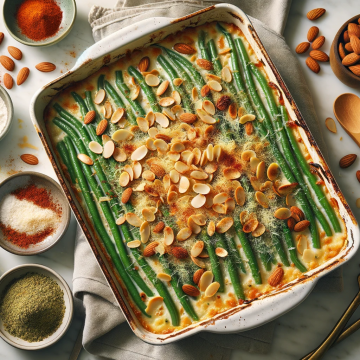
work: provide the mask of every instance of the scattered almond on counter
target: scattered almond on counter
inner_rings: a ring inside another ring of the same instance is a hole
[[[306,42],[304,42],[300,43],[295,49],[296,53],[301,54],[306,52],[309,48],[310,47],[310,43]]]
[[[4,38],[4,33],[2,32],[0,32],[0,46]]]
[[[337,130],[335,121],[331,118],[327,118],[325,121],[325,126],[326,124],[327,129],[333,133],[337,133]]]
[[[312,21],[317,19],[324,15],[326,11],[324,8],[315,8],[317,9],[310,10],[307,14],[307,18]]]
[[[349,154],[341,158],[339,162],[339,166],[342,168],[347,168],[352,165],[355,161],[357,157],[357,155],[355,154]]]
[[[36,69],[42,72],[51,72],[55,70],[56,68],[56,67],[53,63],[47,62],[41,62],[35,66]]]
[[[310,57],[309,56],[306,60],[306,64],[309,68],[309,69],[315,73],[318,73],[320,70],[320,66],[317,62],[317,61]]]
[[[360,171],[359,169],[356,173],[356,177],[360,184]]]
[[[307,37],[307,38],[309,42],[313,42],[317,37],[319,33],[319,28],[315,26],[313,26],[308,30]]]
[[[11,75],[7,73],[5,73],[3,77],[3,83],[6,88],[10,90],[11,89],[12,89],[14,83],[13,79]]]
[[[13,46],[8,46],[8,48],[7,48],[9,53],[13,58],[17,60],[21,60],[22,58],[22,54],[21,50]]]
[[[38,158],[34,155],[30,154],[23,154],[20,156],[21,160],[30,165],[37,165],[39,162]]]
[[[28,77],[30,72],[29,68],[25,67],[21,69],[20,70],[17,76],[17,84],[18,86],[22,84],[26,81]]]
[[[15,64],[13,60],[7,56],[3,55],[1,55],[0,58],[0,62],[3,67],[7,70],[9,71],[13,71],[15,67]]]
[[[325,38],[324,36],[320,36],[316,38],[312,44],[312,48],[315,50],[317,50],[321,48],[325,42]]]
[[[321,62],[325,62],[329,61],[329,56],[327,54],[320,50],[311,50],[309,54],[312,59],[313,57],[313,59]]]

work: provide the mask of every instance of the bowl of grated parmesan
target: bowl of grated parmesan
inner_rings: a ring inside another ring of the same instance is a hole
[[[0,246],[10,252],[19,255],[33,255],[41,253],[49,249],[57,243],[64,234],[68,226],[70,219],[70,210],[65,196],[61,188],[54,180],[47,176],[36,172],[22,172],[11,176],[3,181],[0,185]]]
[[[0,141],[8,132],[10,128],[12,122],[13,112],[13,106],[12,101],[6,90],[1,86],[0,87]]]

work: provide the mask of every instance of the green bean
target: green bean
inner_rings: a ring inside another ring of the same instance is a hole
[[[201,233],[201,237],[205,245],[205,247],[209,256],[211,267],[214,277],[215,281],[217,281],[220,285],[218,292],[224,292],[225,288],[224,279],[221,268],[220,262],[215,252],[215,249],[209,236],[206,231],[206,229],[203,229]]]
[[[301,263],[297,256],[297,252],[293,241],[292,235],[290,230],[284,222],[283,221],[282,230],[284,235],[284,239],[287,245],[290,254],[290,258],[291,260],[298,269],[302,272],[306,272],[307,270],[305,266]]]
[[[149,85],[147,85],[143,76],[135,67],[131,66],[128,69],[129,74],[134,77],[147,97],[149,101],[149,103],[151,107],[154,112],[161,112],[161,108],[158,104],[157,99],[153,91]]]
[[[84,100],[80,95],[75,92],[71,92],[71,94],[76,102],[77,102],[83,119],[84,119],[85,115],[87,114],[88,110]]]
[[[101,117],[97,110],[97,109],[93,102],[92,95],[91,91],[85,91],[85,97],[84,101],[87,107],[88,111],[95,111],[96,116],[96,120],[97,122],[101,120]]]
[[[253,122],[256,129],[260,134],[260,135],[269,139],[271,149],[282,171],[287,179],[291,183],[295,183],[296,180],[288,164],[278,146],[276,139],[275,139],[271,121],[263,103],[262,102],[258,93],[248,65],[250,62],[249,57],[245,49],[243,42],[239,38],[234,42],[239,53],[244,75],[251,98],[258,115],[259,120]],[[296,195],[296,197],[304,212],[306,217],[310,222],[310,230],[313,243],[318,245],[319,241],[319,236],[316,225],[315,216],[305,195],[301,189]],[[254,109],[252,107],[250,113],[254,113]]]
[[[246,270],[243,262],[241,258],[239,250],[236,244],[234,236],[227,233],[226,235],[226,239],[229,250],[229,253],[230,255],[233,259],[234,264],[238,265],[240,269],[243,273],[246,273]]]
[[[128,292],[129,292],[135,303],[144,315],[150,317],[145,311],[146,307],[133,283],[124,267],[108,234],[104,226],[96,204],[90,193],[90,190],[86,180],[88,180],[94,194],[98,188],[95,180],[92,176],[92,174],[87,171],[87,165],[81,164],[83,171],[81,170],[75,149],[68,135],[64,140],[69,151],[69,155],[72,163],[74,165],[74,169],[79,186],[90,214],[96,230],[113,262],[117,270],[120,277],[124,283]],[[61,123],[59,119],[54,119],[54,124],[57,125]],[[85,179],[84,173],[87,175]]]
[[[76,176],[74,168],[70,160],[69,154],[67,150],[66,146],[63,140],[62,140],[57,143],[56,147],[62,161],[66,167],[71,179],[72,182],[75,186],[76,184]]]
[[[136,120],[136,116],[135,116],[131,107],[129,104],[125,104],[121,97],[119,95],[113,87],[109,82],[105,80],[104,82],[104,86],[107,93],[113,100],[116,106],[126,109],[126,113],[129,121],[131,124],[136,125],[137,124]]]
[[[243,231],[242,228],[242,224],[241,224],[239,219],[235,218],[234,219],[234,227],[237,235],[240,241],[241,245],[246,257],[247,258],[251,273],[254,279],[256,284],[262,284],[262,280],[260,271],[256,258],[252,249],[249,241],[246,235]]]
[[[97,90],[99,91],[100,89],[104,89],[104,85],[105,75],[103,74],[101,74],[98,79],[97,84]]]
[[[133,100],[132,99],[130,95],[130,90],[124,81],[122,71],[118,69],[115,73],[116,78],[115,83],[117,87],[122,94],[128,101],[134,112],[136,117],[143,117],[147,116],[145,111],[142,107],[137,99]]]
[[[310,168],[302,153],[300,149],[293,133],[288,125],[288,116],[286,110],[284,106],[280,106],[281,113],[284,127],[288,138],[295,155],[301,168],[311,187],[314,191],[320,203],[323,207],[330,220],[335,232],[341,232],[341,228],[337,217],[334,210],[331,206],[326,197],[321,189],[316,183],[316,177],[310,172]]]
[[[174,84],[174,80],[179,77],[179,76],[175,70],[163,55],[159,55],[157,59],[157,60],[162,67],[168,75],[172,83],[173,84]],[[183,106],[186,110],[186,111],[191,113],[193,112],[190,98],[186,91],[183,89],[182,84],[178,86],[174,85],[174,89],[179,92],[179,93],[181,97]]]
[[[237,270],[236,264],[230,254],[230,249],[229,248],[225,240],[225,235],[223,234],[217,234],[217,240],[216,245],[224,249],[228,252],[229,255],[226,257],[224,262],[229,274],[235,294],[239,300],[240,299],[245,300],[245,297],[243,289],[240,280],[239,274]]]

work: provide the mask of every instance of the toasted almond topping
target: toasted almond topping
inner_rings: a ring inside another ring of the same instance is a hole
[[[155,179],[155,174],[151,171],[149,170],[145,170],[142,174],[142,178],[148,181],[154,181]]]
[[[257,167],[260,163],[261,161],[256,157],[252,157],[250,160],[250,167],[251,171],[256,172],[257,168]]]
[[[115,148],[113,155],[113,158],[118,162],[122,162],[126,161],[127,157],[125,151],[123,149],[119,148]]]
[[[154,142],[155,147],[161,152],[164,153],[167,151],[168,146],[166,142],[164,140],[160,139],[156,139]]]
[[[212,80],[216,82],[221,83],[221,77],[218,76],[210,73],[207,73],[206,75],[207,79]]]
[[[237,115],[236,103],[235,105],[235,103],[231,103],[228,109],[229,116],[233,119],[236,119]]]
[[[166,80],[162,82],[158,88],[156,92],[157,95],[160,96],[164,94],[167,89],[169,85],[169,81],[167,80]]]
[[[288,184],[285,184],[278,187],[278,192],[281,196],[285,196],[290,193],[291,193],[298,187],[298,183],[292,183]]]
[[[241,212],[239,217],[240,219],[241,224],[244,225],[249,218],[249,215],[247,211],[245,210]]]
[[[264,182],[265,180],[265,172],[266,166],[264,161],[262,161],[257,165],[256,172],[256,176],[257,178],[260,182]]]
[[[142,209],[142,214],[146,221],[149,222],[153,222],[155,219],[155,214],[157,210],[155,207],[146,207]]]
[[[150,226],[148,222],[146,221],[145,221],[141,224],[140,229],[141,242],[143,243],[147,243],[150,237]]]
[[[98,105],[102,103],[104,101],[106,94],[105,90],[104,89],[100,89],[97,93],[94,99],[94,103]]]
[[[258,220],[250,216],[249,219],[247,219],[243,226],[243,230],[245,233],[249,233],[254,231],[257,228],[258,224]]]
[[[151,137],[149,138],[156,139],[156,136],[159,132],[157,128],[155,127],[150,128],[148,131],[148,135]]]
[[[147,149],[151,150],[149,151],[153,151],[157,150],[156,146],[154,144],[154,139],[150,138],[149,137],[146,141],[146,145]]]
[[[227,200],[226,198],[225,204],[225,208],[227,215],[230,212],[234,211],[235,207],[235,203],[234,199],[230,198],[228,198]]]
[[[265,194],[259,191],[256,191],[255,196],[256,200],[262,207],[266,208],[270,207],[269,206],[268,198],[264,195]]]
[[[203,251],[204,247],[204,242],[202,241],[197,241],[193,246],[191,250],[191,256],[193,256],[195,258]]]
[[[164,229],[164,244],[167,246],[169,246],[173,244],[175,238],[174,235],[172,228],[171,228],[167,226]]]
[[[197,102],[199,98],[198,97],[198,91],[196,87],[193,87],[192,92],[192,98],[193,102]]]
[[[122,141],[126,141],[132,139],[134,135],[129,131],[125,129],[122,129],[118,130],[113,133],[111,138],[115,141],[118,142]]]
[[[209,161],[213,161],[214,159],[214,149],[212,144],[209,144],[206,150],[207,154],[207,158]]]
[[[124,171],[125,171],[129,174],[130,178],[130,181],[132,181],[134,177],[133,168],[129,165],[128,164],[124,166]]]
[[[146,313],[150,315],[154,314],[157,309],[163,304],[163,298],[159,296],[158,296],[151,298],[148,303],[146,310],[145,308]]]
[[[220,214],[226,214],[226,208],[224,204],[221,204],[217,203],[212,205],[212,209],[216,212]]]
[[[201,194],[205,195],[209,193],[210,192],[210,188],[207,184],[197,183],[193,185],[193,191],[199,194]]]
[[[287,208],[280,208],[276,210],[274,214],[275,217],[281,220],[285,220],[291,217],[291,211]]]
[[[171,151],[176,152],[181,152],[185,150],[185,147],[183,143],[179,142],[174,142],[176,143],[173,143],[171,147]]]
[[[122,187],[126,187],[129,183],[130,181],[130,177],[128,173],[126,172],[122,172],[119,178],[119,183]]]
[[[329,131],[331,131],[333,133],[337,133],[337,130],[335,121],[331,118],[328,118],[325,120],[325,124]]]
[[[308,244],[307,237],[303,235],[301,235],[296,239],[298,239],[296,248],[300,255],[303,255],[304,251],[309,248]]]
[[[222,153],[222,149],[220,145],[215,145],[214,148],[214,157],[215,161],[217,161],[218,162],[221,158]]]
[[[178,91],[173,91],[172,93],[172,97],[174,100],[176,104],[176,105],[180,105],[181,103],[181,97]]]
[[[148,122],[149,123],[149,127],[153,126],[153,125],[155,121],[155,114],[151,111],[149,111],[146,116],[145,118]]]
[[[172,277],[169,275],[165,273],[158,273],[157,276],[157,278],[161,280],[161,281],[165,281],[167,282],[171,281]]]
[[[201,214],[197,214],[199,215],[192,215],[192,218],[196,224],[200,226],[204,226],[206,223],[206,219],[205,215]]]
[[[166,128],[169,126],[169,120],[167,116],[161,113],[157,113],[159,112],[155,113],[154,112],[155,118],[155,120],[161,127]]]
[[[175,203],[178,197],[178,196],[177,192],[173,191],[169,191],[167,196],[167,200],[168,204],[170,204]]]
[[[223,258],[227,256],[228,255],[228,251],[226,249],[219,247],[218,246],[215,250],[215,254],[218,256]]]
[[[209,175],[203,171],[195,170],[196,171],[192,171],[190,175],[193,179],[200,180],[205,180],[207,179]]]
[[[272,187],[272,183],[271,181],[267,181],[261,185],[259,189],[259,190],[263,192],[264,191],[271,188]]]
[[[117,219],[116,220],[116,224],[118,225],[122,225],[126,220],[125,216],[122,216]]]
[[[175,103],[175,99],[171,97],[163,97],[165,98],[161,98],[159,101],[160,106],[165,107],[167,107],[173,105]]]
[[[251,161],[249,160],[253,157],[256,157],[256,153],[252,150],[247,150],[243,152],[242,151],[241,158],[242,160],[247,161]]]
[[[309,263],[315,259],[315,254],[313,250],[309,249],[305,249],[303,253],[303,261],[307,263]]]
[[[184,228],[180,230],[177,235],[176,238],[178,241],[184,241],[188,239],[192,234],[192,232],[190,228]]]
[[[103,148],[99,143],[95,141],[91,141],[89,144],[89,149],[93,152],[97,154],[102,154],[103,150]]]
[[[205,293],[205,297],[211,297],[215,295],[219,289],[220,288],[220,284],[217,282],[213,282],[206,288]]]
[[[231,180],[233,180],[239,178],[241,175],[240,171],[237,170],[237,169],[229,167],[228,167],[223,170],[223,173],[226,179]]]
[[[246,198],[246,194],[242,186],[238,186],[235,191],[235,198],[238,205],[243,206],[245,202]]]
[[[177,161],[175,164],[175,171],[176,169],[179,173],[183,174],[190,170],[189,166],[186,164],[180,161]]]
[[[195,222],[193,216],[195,215],[193,215],[189,217],[187,221],[188,227],[191,229],[192,233],[197,234],[199,234],[201,231],[201,229],[199,225]]]
[[[90,111],[85,115],[84,120],[84,124],[88,124],[92,122],[96,117],[96,112],[93,110]]]
[[[131,100],[136,100],[138,97],[140,93],[141,88],[139,87],[141,86],[137,85],[132,89],[130,96]]]
[[[160,81],[159,77],[155,75],[151,74],[147,74],[145,77],[145,80],[146,84],[152,87],[155,87],[159,85]]]
[[[252,231],[252,236],[254,237],[258,237],[262,235],[264,233],[266,229],[264,225],[260,223],[259,222],[255,230]]]
[[[191,259],[194,263],[196,265],[201,268],[206,268],[206,266],[205,262],[199,259],[200,258],[196,258],[192,256],[191,255]]]
[[[230,83],[232,81],[232,77],[231,68],[230,70],[229,66],[225,66],[225,68],[224,66],[221,72],[221,76],[224,81],[228,83]]]
[[[286,195],[286,205],[289,206],[294,206],[295,204],[295,199],[293,194],[290,194]]]
[[[232,226],[234,222],[232,217],[226,217],[219,221],[217,225],[216,226],[216,232],[220,233],[224,233],[229,230]]]
[[[212,283],[213,279],[213,273],[210,271],[205,271],[201,276],[201,277],[198,284],[199,286],[200,291],[205,291],[210,284]]]
[[[149,125],[148,120],[144,119],[146,118],[141,117],[137,117],[137,119],[136,120],[140,130],[143,132],[148,132],[149,128]]]
[[[142,145],[134,151],[131,155],[131,159],[134,161],[139,161],[141,160],[147,155],[148,151],[147,147],[144,145]]]
[[[208,84],[209,88],[214,91],[219,92],[222,90],[222,87],[220,83],[214,80],[210,80],[207,84]]]
[[[267,176],[271,181],[275,181],[278,176],[279,169],[279,165],[276,163],[271,163],[268,168],[267,171]]]
[[[106,119],[110,119],[112,115],[113,112],[111,104],[109,101],[106,101],[104,105],[104,115]]]
[[[141,219],[135,214],[130,212],[126,214],[126,218],[127,222],[133,226],[138,227],[140,227],[142,223]]]
[[[213,201],[214,204],[221,204],[225,202],[228,197],[228,194],[225,192],[221,192],[223,193],[220,193],[214,196]]]
[[[179,193],[186,193],[190,186],[190,182],[188,178],[184,176],[181,176],[179,186]]]
[[[103,152],[103,157],[106,159],[111,158],[109,157],[113,156],[115,149],[115,144],[111,141],[109,141],[105,144]]]
[[[204,205],[206,201],[206,197],[204,195],[200,194],[197,194],[191,201],[191,203],[192,207],[196,208],[200,208]]]
[[[111,123],[117,124],[115,123],[117,123],[124,118],[125,113],[125,109],[121,108],[119,108],[115,110],[115,111],[112,115],[111,119]]]
[[[93,161],[88,155],[84,154],[78,154],[77,157],[80,161],[87,165],[93,165]]]
[[[240,124],[244,124],[250,121],[254,121],[256,118],[256,116],[252,114],[247,114],[242,116],[241,115],[240,121],[239,119]]]
[[[129,248],[138,248],[141,244],[142,243],[138,240],[135,240],[128,242],[127,245]]]
[[[180,78],[175,78],[173,81],[173,85],[178,86],[180,86],[183,82],[184,81]]]
[[[213,236],[215,232],[215,225],[214,221],[210,221],[207,228],[207,232],[209,236]]]
[[[170,177],[167,173],[163,178],[163,184],[165,191],[168,191],[170,187],[171,183]]]
[[[217,122],[216,119],[215,119],[209,115],[208,114],[207,112],[201,109],[198,109],[196,110],[198,115],[203,122],[207,124],[215,124]]]
[[[202,106],[203,110],[204,110],[210,115],[214,115],[215,113],[215,108],[214,104],[210,101],[209,100],[205,100],[202,102]]]

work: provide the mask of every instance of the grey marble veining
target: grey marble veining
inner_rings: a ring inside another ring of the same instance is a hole
[[[34,66],[40,61],[51,61],[57,65],[57,75],[71,68],[80,54],[93,43],[87,17],[91,5],[99,4],[99,0],[77,0],[78,13],[75,25],[70,35],[63,41],[53,47],[40,49],[17,45],[7,33],[1,19],[0,30],[5,33],[5,39],[0,50],[10,45],[16,45],[23,51],[24,57],[21,64],[32,69],[28,80],[20,87],[15,87],[10,93],[14,103],[15,113],[13,126],[6,138],[0,144],[0,181],[8,176],[8,172],[14,170],[33,170],[42,172],[54,177],[54,173],[30,120],[28,110],[31,97],[36,90],[53,78],[54,74],[46,74],[35,71]],[[271,353],[267,355],[258,355],[237,351],[233,353],[232,360],[288,360],[299,359],[319,344],[331,329],[352,299],[358,288],[356,277],[360,271],[359,260],[355,258],[343,266],[344,278],[344,291],[338,294],[322,293],[313,293],[300,305],[277,320],[279,324],[275,332],[274,341]],[[360,96],[360,91],[355,91],[340,83],[333,74],[329,64],[321,65],[321,72],[317,75],[312,73],[305,65],[305,55],[299,55],[299,60],[313,96],[318,117],[321,122],[324,137],[328,146],[329,164],[356,217],[360,220],[360,209],[355,208],[355,199],[360,197],[360,187],[355,176],[356,170],[360,169],[359,159],[351,168],[339,171],[338,162],[341,157],[349,153],[358,153],[358,147],[339,125],[337,134],[330,133],[325,127],[324,120],[328,117],[333,117],[332,106],[334,100],[340,93],[353,92]],[[339,27],[349,18],[360,12],[360,4],[358,0],[330,0],[326,1],[314,0],[294,0],[284,35],[289,46],[294,49],[299,42],[306,41],[306,35],[310,26],[315,25],[320,28],[320,33],[327,38],[322,50],[329,52],[331,42]],[[0,274],[17,265],[25,263],[39,263],[50,267],[61,274],[72,286],[73,251],[76,222],[72,217],[71,224],[62,241],[49,251],[39,256],[29,257],[19,257],[0,250]],[[0,339],[0,360],[63,360],[68,359],[81,325],[81,314],[76,314],[70,329],[61,341],[48,349],[35,352],[26,352],[11,347]],[[360,357],[359,332],[337,346],[328,353],[325,358],[331,360],[352,360]],[[19,159],[19,154],[30,151],[39,157],[40,163],[36,168],[28,166]],[[306,18],[306,12],[315,7],[326,7],[327,13],[314,24]],[[39,149],[35,150],[19,147],[24,136],[28,136],[28,142]],[[101,359],[83,351],[80,356],[80,360],[97,360]],[[101,0],[103,6],[112,7],[115,0]],[[360,318],[360,310],[355,313],[353,319]],[[0,0],[1,8],[4,0]]]

